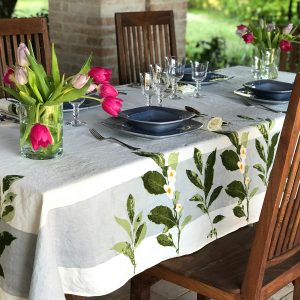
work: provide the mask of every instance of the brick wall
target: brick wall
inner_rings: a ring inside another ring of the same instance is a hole
[[[178,55],[184,55],[187,0],[84,0],[49,0],[49,16],[50,36],[51,42],[55,43],[57,53],[61,70],[67,74],[72,74],[77,72],[90,52],[93,52],[93,65],[97,65],[112,68],[115,82],[117,80],[118,73],[117,68],[117,55],[115,34],[114,13],[116,12],[154,10],[174,10]]]

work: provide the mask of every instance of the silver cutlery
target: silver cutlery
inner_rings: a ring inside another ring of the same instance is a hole
[[[126,147],[130,149],[135,151],[140,149],[140,148],[132,146],[117,139],[112,137],[103,137],[96,129],[92,128],[93,129],[89,129],[89,130],[93,136],[97,139],[101,141],[102,140],[109,140],[114,141],[120,144],[121,145]]]
[[[286,111],[278,110],[272,108],[268,106],[264,105],[260,103],[255,102],[255,104],[252,103],[252,101],[246,98],[243,98],[242,101],[248,106],[256,107],[259,106],[269,111],[276,113],[286,113]]]

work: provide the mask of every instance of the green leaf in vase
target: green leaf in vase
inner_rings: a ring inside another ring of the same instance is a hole
[[[197,173],[196,173],[191,170],[186,170],[186,173],[189,179],[194,185],[202,190],[204,190],[204,187],[202,182],[200,178]]]
[[[173,236],[164,234],[160,234],[157,236],[157,240],[160,245],[165,246],[175,246],[172,239],[172,237]]]
[[[51,69],[52,75],[54,82],[55,87],[58,87],[60,84],[60,74],[59,69],[58,62],[55,50],[54,44],[52,42],[52,48],[51,55],[52,53],[51,62]]]
[[[156,171],[149,171],[143,175],[142,178],[144,185],[145,189],[151,194],[155,194],[156,195],[165,193],[163,186],[166,185],[166,180],[164,176],[158,172]]]
[[[233,181],[229,184],[228,184],[225,190],[228,195],[234,198],[236,197],[240,199],[240,200],[244,200],[246,196],[246,192],[243,185],[241,181]]]
[[[208,157],[207,161],[206,162],[205,172],[204,181],[204,186],[205,198],[206,198],[210,191],[213,183],[214,173],[214,166],[216,159],[216,148]]]
[[[134,197],[130,194],[128,197],[127,202],[127,210],[128,216],[132,225],[134,217],[135,211],[134,213],[135,209],[135,201]]]
[[[280,132],[276,133],[272,136],[271,142],[268,149],[267,167],[268,171],[269,170],[273,162],[275,151],[276,146],[278,141],[279,136]]]
[[[223,187],[224,186],[219,186],[215,188],[212,193],[210,197],[210,200],[208,206],[209,208],[213,202],[217,199]]]
[[[222,215],[218,215],[214,217],[216,218],[213,219],[213,224],[216,224],[223,220],[223,219],[226,217]]]
[[[258,153],[260,157],[265,163],[267,162],[264,150],[264,147],[261,142],[257,139],[255,139],[255,145]]]
[[[166,226],[169,229],[173,228],[176,224],[176,220],[174,216],[173,215],[172,211],[169,207],[163,206],[157,206],[151,210],[148,216],[149,220],[157,224],[162,224]]]
[[[227,170],[234,171],[239,169],[238,165],[239,159],[240,161],[239,157],[235,151],[231,150],[225,150],[221,155],[221,159],[224,166]]]
[[[144,224],[141,224],[138,228],[136,232],[136,235],[134,243],[134,247],[137,248],[143,240],[145,237],[147,229],[146,223],[142,223]]]
[[[17,180],[22,178],[25,176],[17,175],[8,175],[4,177],[2,181],[3,187],[2,189],[3,193],[8,190],[13,183]]]
[[[194,148],[194,152],[193,159],[194,157],[194,162],[198,170],[201,175],[203,174],[203,169],[202,154],[200,150],[196,148]]]
[[[169,155],[168,162],[168,166],[172,168],[174,170],[176,170],[178,163],[178,159],[179,153],[174,153],[176,152],[172,153]]]
[[[141,151],[137,152],[133,152],[137,155],[145,157],[148,157],[154,160],[157,165],[161,168],[163,168],[165,165],[165,159],[163,153],[156,153],[150,152]]]
[[[243,207],[239,206],[235,206],[233,209],[233,212],[235,216],[239,218],[246,217],[246,215],[244,211]]]

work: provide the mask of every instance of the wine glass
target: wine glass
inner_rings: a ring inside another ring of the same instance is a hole
[[[195,61],[191,61],[192,78],[196,81],[196,87],[193,97],[198,98],[203,97],[203,96],[200,92],[201,88],[201,84],[202,82],[205,78],[207,74],[208,65],[209,63],[208,61],[204,62]]]
[[[163,68],[157,64],[153,65],[155,66],[150,65],[150,70],[153,75],[152,75],[155,88],[155,92],[157,96],[158,106],[162,106],[162,103],[163,93],[168,87],[170,83],[168,74],[167,70]]]
[[[181,79],[183,78],[185,69],[185,58],[179,58],[172,56],[166,59],[169,78],[171,83],[172,91],[171,95],[169,97],[170,99],[175,100],[181,99],[182,98],[177,95],[177,82]]]
[[[152,105],[151,100],[151,98],[154,94],[154,86],[152,74],[150,72],[146,72],[144,73],[140,73],[140,78],[142,93],[146,98],[146,106],[150,106]]]
[[[73,115],[73,120],[65,123],[67,125],[75,127],[78,127],[83,125],[87,123],[84,121],[79,120],[79,112],[80,108],[79,108],[81,104],[85,101],[85,98],[79,98],[79,99],[69,102],[72,106],[73,110],[72,109]]]

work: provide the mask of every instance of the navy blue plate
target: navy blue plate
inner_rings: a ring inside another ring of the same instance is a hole
[[[195,114],[190,112],[176,109],[172,108],[155,106],[144,106],[131,109],[120,112],[119,116],[124,119],[125,119],[127,123],[131,125],[137,129],[147,132],[158,133],[168,132],[173,130],[177,128],[182,122],[192,118]]]
[[[290,83],[272,80],[264,79],[266,80],[258,80],[250,82],[244,83],[244,87],[252,92],[257,98],[274,100],[275,101],[288,101],[291,95],[293,85]]]

